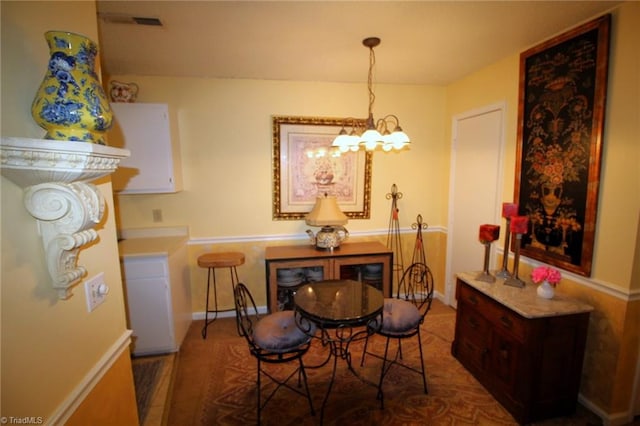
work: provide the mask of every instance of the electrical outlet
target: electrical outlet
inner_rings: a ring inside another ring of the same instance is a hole
[[[159,223],[158,222],[163,222],[162,211],[161,209],[160,209],[154,209],[152,210],[153,222]]]
[[[109,291],[109,288],[106,284],[104,278],[104,273],[102,272],[92,278],[85,281],[85,292],[88,312],[91,312],[96,309],[96,307],[103,303]]]

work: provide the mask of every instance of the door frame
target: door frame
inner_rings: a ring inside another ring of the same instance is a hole
[[[452,228],[454,206],[452,204],[454,199],[456,154],[458,130],[459,123],[463,120],[500,110],[501,116],[500,131],[498,147],[498,171],[495,189],[498,194],[502,194],[504,183],[505,132],[506,101],[502,101],[455,115],[452,118],[450,162],[449,190],[448,195],[448,207],[447,234]],[[455,299],[455,282],[452,269],[452,246],[451,239],[448,235],[447,240],[445,275],[445,303],[457,308],[457,302]],[[495,259],[497,248],[497,244],[492,244],[490,255],[490,264],[495,263]],[[496,221],[500,219],[500,202],[498,200],[494,207],[494,215]],[[495,197],[499,200],[502,197]]]

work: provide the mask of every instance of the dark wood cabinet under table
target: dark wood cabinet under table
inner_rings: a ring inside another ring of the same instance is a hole
[[[336,279],[350,279],[365,282],[381,290],[386,298],[391,294],[393,255],[392,251],[379,242],[348,242],[341,244],[339,248],[332,250],[318,250],[312,245],[271,246],[266,248],[265,254],[268,308],[270,312],[293,308],[293,296],[299,287],[309,282]]]
[[[512,415],[521,424],[575,413],[581,375],[589,317],[592,307],[577,300],[557,295],[551,300],[536,296],[536,285],[529,283],[522,289],[503,285],[504,280],[498,279],[493,283],[477,281],[474,273],[459,273],[457,277],[456,291],[457,307],[455,337],[452,346],[452,354]]]

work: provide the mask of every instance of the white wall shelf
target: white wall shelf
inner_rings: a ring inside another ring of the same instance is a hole
[[[77,265],[77,258],[80,248],[96,240],[98,235],[94,228],[103,218],[105,204],[102,195],[96,186],[89,182],[112,173],[116,170],[120,161],[130,155],[129,150],[82,142],[59,141],[11,137],[2,137],[0,145],[0,170],[2,175],[23,189],[25,208],[36,219],[43,244],[48,270],[52,279],[52,286],[57,290],[60,300],[71,297],[71,289],[86,273],[86,268]]]

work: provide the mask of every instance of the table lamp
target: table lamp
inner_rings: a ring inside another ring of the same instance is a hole
[[[333,250],[339,248],[340,244],[348,238],[348,232],[342,225],[346,224],[348,220],[347,216],[341,211],[338,205],[336,197],[325,194],[322,196],[317,196],[315,205],[305,218],[306,224],[312,226],[318,226],[322,227],[315,236],[311,230],[306,231],[311,239],[311,243],[315,245],[318,250]]]

